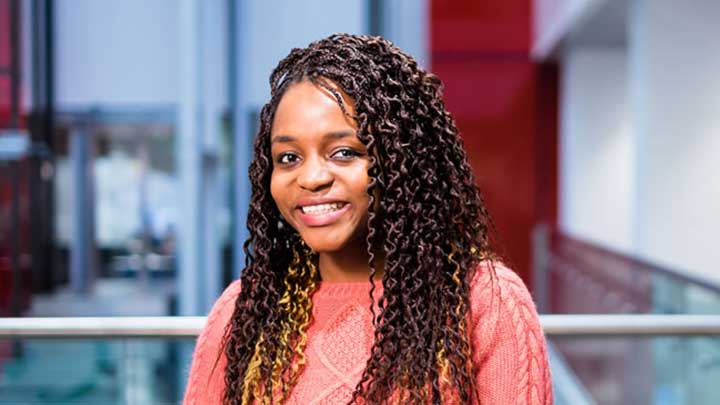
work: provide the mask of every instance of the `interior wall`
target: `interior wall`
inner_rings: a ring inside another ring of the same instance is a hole
[[[630,16],[629,52],[631,60],[630,79],[632,84],[633,100],[632,106],[637,122],[636,158],[637,162],[637,201],[634,226],[637,231],[637,254],[666,266],[720,282],[720,274],[717,270],[720,252],[715,243],[720,223],[720,167],[717,160],[720,155],[720,76],[720,42],[708,39],[720,37],[720,27],[716,24],[720,12],[720,3],[713,0],[699,0],[691,6],[684,2],[642,0],[635,3]]]
[[[560,102],[562,110],[560,144],[560,226],[562,230],[573,236],[619,251],[632,252],[633,246],[634,154],[627,77],[627,58],[625,49],[596,47],[571,46],[566,49],[562,57],[562,80]]]

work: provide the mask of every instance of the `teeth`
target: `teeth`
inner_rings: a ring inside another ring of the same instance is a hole
[[[345,203],[331,203],[329,204],[322,204],[309,206],[305,206],[301,207],[303,213],[314,214],[316,215],[334,211],[342,207]]]

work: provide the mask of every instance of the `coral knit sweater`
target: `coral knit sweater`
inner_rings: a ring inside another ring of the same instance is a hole
[[[534,304],[523,282],[511,271],[496,263],[494,269],[487,265],[480,265],[471,283],[470,329],[477,384],[482,405],[509,404],[552,404],[551,382],[547,359],[545,342]],[[369,282],[354,283],[322,283],[313,296],[313,320],[308,330],[308,340],[306,348],[307,363],[288,400],[289,404],[342,404],[347,403],[365,367],[373,340],[373,330],[369,308]],[[212,309],[203,331],[197,340],[183,404],[222,404],[226,359],[223,353],[214,372],[210,374],[220,349],[224,329],[232,314],[235,300],[240,290],[239,282],[235,281],[224,292]]]

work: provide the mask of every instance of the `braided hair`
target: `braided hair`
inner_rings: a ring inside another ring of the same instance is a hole
[[[227,358],[225,404],[283,403],[303,369],[307,327],[311,319],[312,295],[320,282],[316,255],[283,219],[269,191],[272,167],[270,135],[275,110],[290,85],[307,80],[333,93],[343,113],[348,114],[339,93],[328,81],[340,87],[354,102],[358,138],[367,147],[370,163],[368,192],[369,200],[366,243],[374,342],[364,371],[350,403],[441,403],[451,398],[460,403],[477,402],[467,321],[470,280],[479,262],[493,256],[488,230],[491,225],[454,121],[443,103],[441,80],[418,66],[415,60],[381,37],[337,34],[294,50],[278,64],[270,77],[271,97],[261,110],[259,131],[254,142],[254,156],[249,169],[252,191],[247,223],[250,236],[244,243],[245,267],[241,276],[241,287],[224,339],[224,351]],[[383,293],[376,304],[373,298],[376,255],[383,256]]]

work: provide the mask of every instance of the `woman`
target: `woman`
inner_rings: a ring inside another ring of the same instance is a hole
[[[195,349],[185,400],[186,404],[249,403],[337,404],[352,403],[417,403],[548,404],[552,402],[545,344],[532,300],[520,279],[495,259],[488,234],[490,224],[453,119],[443,105],[440,79],[418,67],[414,60],[381,37],[333,35],[292,52],[280,62],[270,77],[271,99],[263,108],[250,171],[252,194],[247,224],[251,235],[244,245],[247,261],[240,280],[231,284],[214,305]]]

